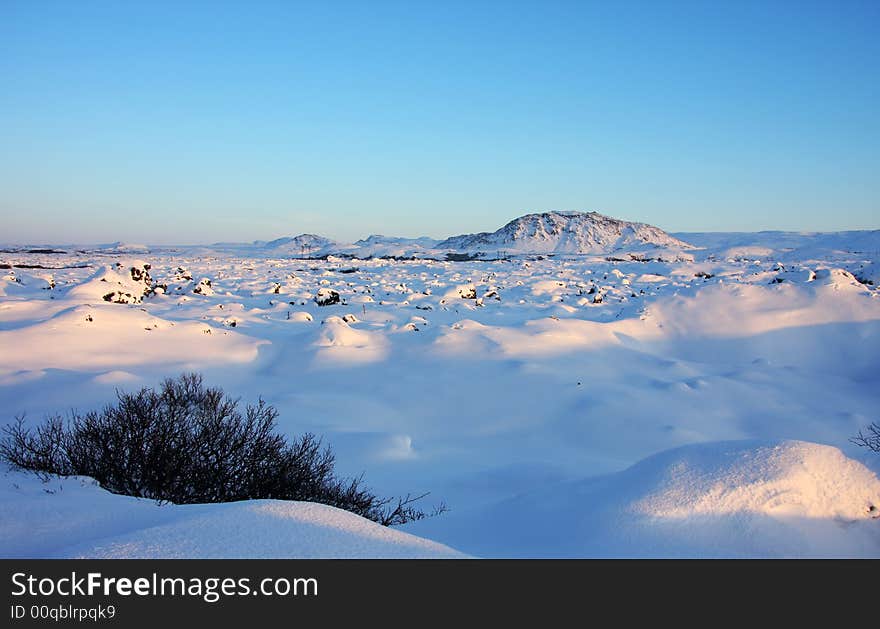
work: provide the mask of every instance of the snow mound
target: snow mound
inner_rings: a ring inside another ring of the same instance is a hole
[[[334,290],[326,288],[320,288],[315,295],[313,299],[318,306],[327,306],[341,303],[340,302],[340,296],[338,292]]]
[[[852,522],[880,517],[880,481],[866,466],[846,457],[838,448],[799,441],[787,441],[773,445],[752,446],[734,443],[684,448],[657,456],[637,466],[655,472],[656,488],[632,506],[635,512],[661,519],[684,519],[702,515],[754,514],[778,518],[794,517]]]
[[[446,546],[383,526],[346,511],[314,503],[271,500],[258,500],[218,504],[158,506],[152,501],[111,494],[101,488],[91,479],[83,477],[57,478],[45,483],[24,473],[11,473],[0,481],[0,501],[11,508],[0,510],[0,557],[174,558],[462,558],[462,554]]]
[[[12,294],[16,294],[21,289],[23,282],[20,276],[13,270],[10,270],[0,275],[0,297],[4,297]]]
[[[209,278],[202,278],[196,286],[194,287],[192,292],[206,297],[215,295],[215,291],[213,287],[212,282]]]
[[[857,268],[853,269],[853,274],[860,283],[876,287],[880,287],[880,266],[875,262],[861,263]]]
[[[303,311],[295,311],[297,312],[292,312],[288,318],[288,320],[300,323],[308,323],[313,321],[313,317],[310,313]]]
[[[880,557],[880,481],[875,474],[834,447],[799,441],[768,442],[738,441],[697,444],[661,452],[617,474],[552,485],[483,509],[451,517],[456,521],[444,523],[446,534],[431,536],[471,553],[484,556],[569,557]],[[436,524],[428,521],[411,525],[411,532],[430,535]]]
[[[443,295],[441,303],[448,301],[460,299],[467,300],[472,299],[476,299],[477,295],[476,290],[476,285],[472,283],[468,283],[452,287]]]
[[[337,366],[375,362],[384,359],[390,349],[388,338],[380,332],[356,329],[351,327],[341,316],[332,315],[322,321],[320,333],[314,344],[317,364],[327,366]]]
[[[814,280],[821,284],[831,286],[837,289],[845,288],[850,289],[854,289],[861,292],[864,288],[852,273],[840,268],[820,268],[815,271]]]
[[[151,265],[139,260],[126,261],[105,266],[85,282],[74,287],[68,293],[68,297],[82,300],[86,303],[105,301],[110,303],[133,304],[140,304],[144,297],[153,293],[154,287],[150,273]]]
[[[256,358],[259,346],[267,342],[227,330],[219,330],[202,322],[188,321],[178,323],[151,315],[139,308],[122,308],[102,303],[94,307],[83,305],[63,310],[47,320],[13,330],[0,330],[0,373],[12,373],[20,370],[57,369],[76,369],[88,372],[114,370],[148,364],[202,365],[252,361]]]
[[[368,347],[377,341],[376,335],[364,330],[358,330],[351,328],[348,322],[343,318],[333,314],[322,321],[323,328],[318,343],[319,346],[330,347]]]

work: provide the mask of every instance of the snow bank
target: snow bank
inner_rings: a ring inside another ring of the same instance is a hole
[[[321,328],[318,339],[314,344],[317,350],[315,364],[325,366],[345,365],[367,363],[379,361],[385,358],[389,350],[389,341],[382,333],[352,328],[341,316],[331,315],[322,321]]]
[[[190,321],[177,323],[151,315],[141,309],[111,304],[77,306],[60,312],[46,321],[8,331],[0,331],[0,373],[51,368],[91,371],[158,363],[184,365],[197,365],[252,361],[256,358],[259,345],[267,343],[232,331],[214,328],[202,322]]]
[[[383,527],[345,511],[313,503],[261,500],[209,505],[157,505],[151,501],[110,494],[85,477],[57,478],[45,483],[26,473],[8,473],[0,483],[0,557],[198,558],[245,557],[455,558],[464,556],[450,545],[479,556],[535,557],[880,557],[880,481],[870,470],[831,447],[800,441],[769,442],[739,441],[690,445],[654,455],[619,473],[572,482],[554,483],[491,506],[453,512],[407,525],[408,532]],[[410,533],[447,542],[447,546]]]
[[[98,303],[102,301],[121,304],[138,304],[142,302],[143,298],[151,293],[153,288],[150,273],[151,265],[139,260],[134,260],[107,265],[93,275],[89,280],[72,288],[68,293],[67,297],[85,302]]]
[[[552,485],[485,508],[448,516],[448,521],[425,521],[411,525],[409,530],[434,537],[481,556],[572,557],[880,557],[880,482],[874,473],[833,447],[799,441],[769,442],[741,441],[708,443],[681,447],[652,456],[617,474]]]
[[[21,473],[10,473],[0,480],[0,552],[3,557],[175,558],[460,558],[465,556],[446,546],[380,525],[343,510],[315,503],[262,500],[206,505],[157,505],[151,501],[115,495],[103,490],[91,479],[83,477],[57,478],[43,484],[34,476]]]

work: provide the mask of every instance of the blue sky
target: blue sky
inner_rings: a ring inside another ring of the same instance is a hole
[[[348,240],[374,233],[440,236],[496,228],[517,215],[533,210],[584,209],[656,224],[671,231],[788,229],[824,230],[880,228],[880,2],[436,2],[297,3],[293,2],[4,2],[0,2],[0,206],[3,242],[102,242],[120,240],[158,244],[263,239],[309,231]]]

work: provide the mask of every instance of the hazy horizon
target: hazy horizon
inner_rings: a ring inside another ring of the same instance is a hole
[[[238,240],[230,238],[213,240],[189,241],[161,241],[122,239],[118,238],[101,240],[81,241],[66,240],[0,241],[0,246],[25,246],[29,247],[50,246],[92,246],[116,244],[139,245],[165,247],[184,246],[204,246],[230,244],[243,245],[257,243],[266,243],[279,239],[296,237],[302,235],[312,235],[324,237],[341,244],[350,243],[376,236],[416,240],[424,238],[440,241],[450,237],[476,232],[463,232],[459,231],[435,236],[426,234],[412,235],[394,233],[388,230],[365,233],[350,239],[335,238],[331,234],[319,232],[299,231],[294,230],[285,233],[281,233],[264,237],[244,240]],[[655,225],[671,235],[696,234],[721,234],[782,233],[809,235],[814,234],[849,232],[865,232],[876,231],[880,228],[874,227],[834,230],[775,229],[757,230],[669,230],[660,225]],[[533,212],[525,212],[491,228],[478,231],[492,233],[509,222],[527,214],[563,211],[567,210],[544,210]],[[645,222],[633,220],[629,222]]]

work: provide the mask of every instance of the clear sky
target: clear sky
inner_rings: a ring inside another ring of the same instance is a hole
[[[784,229],[821,230],[880,228],[880,2],[550,2],[182,2],[0,1],[0,242],[142,242],[156,244],[254,240],[310,232],[348,240],[374,233],[436,237],[495,228],[526,211],[561,209],[596,210],[616,217],[649,222],[671,231]]]

